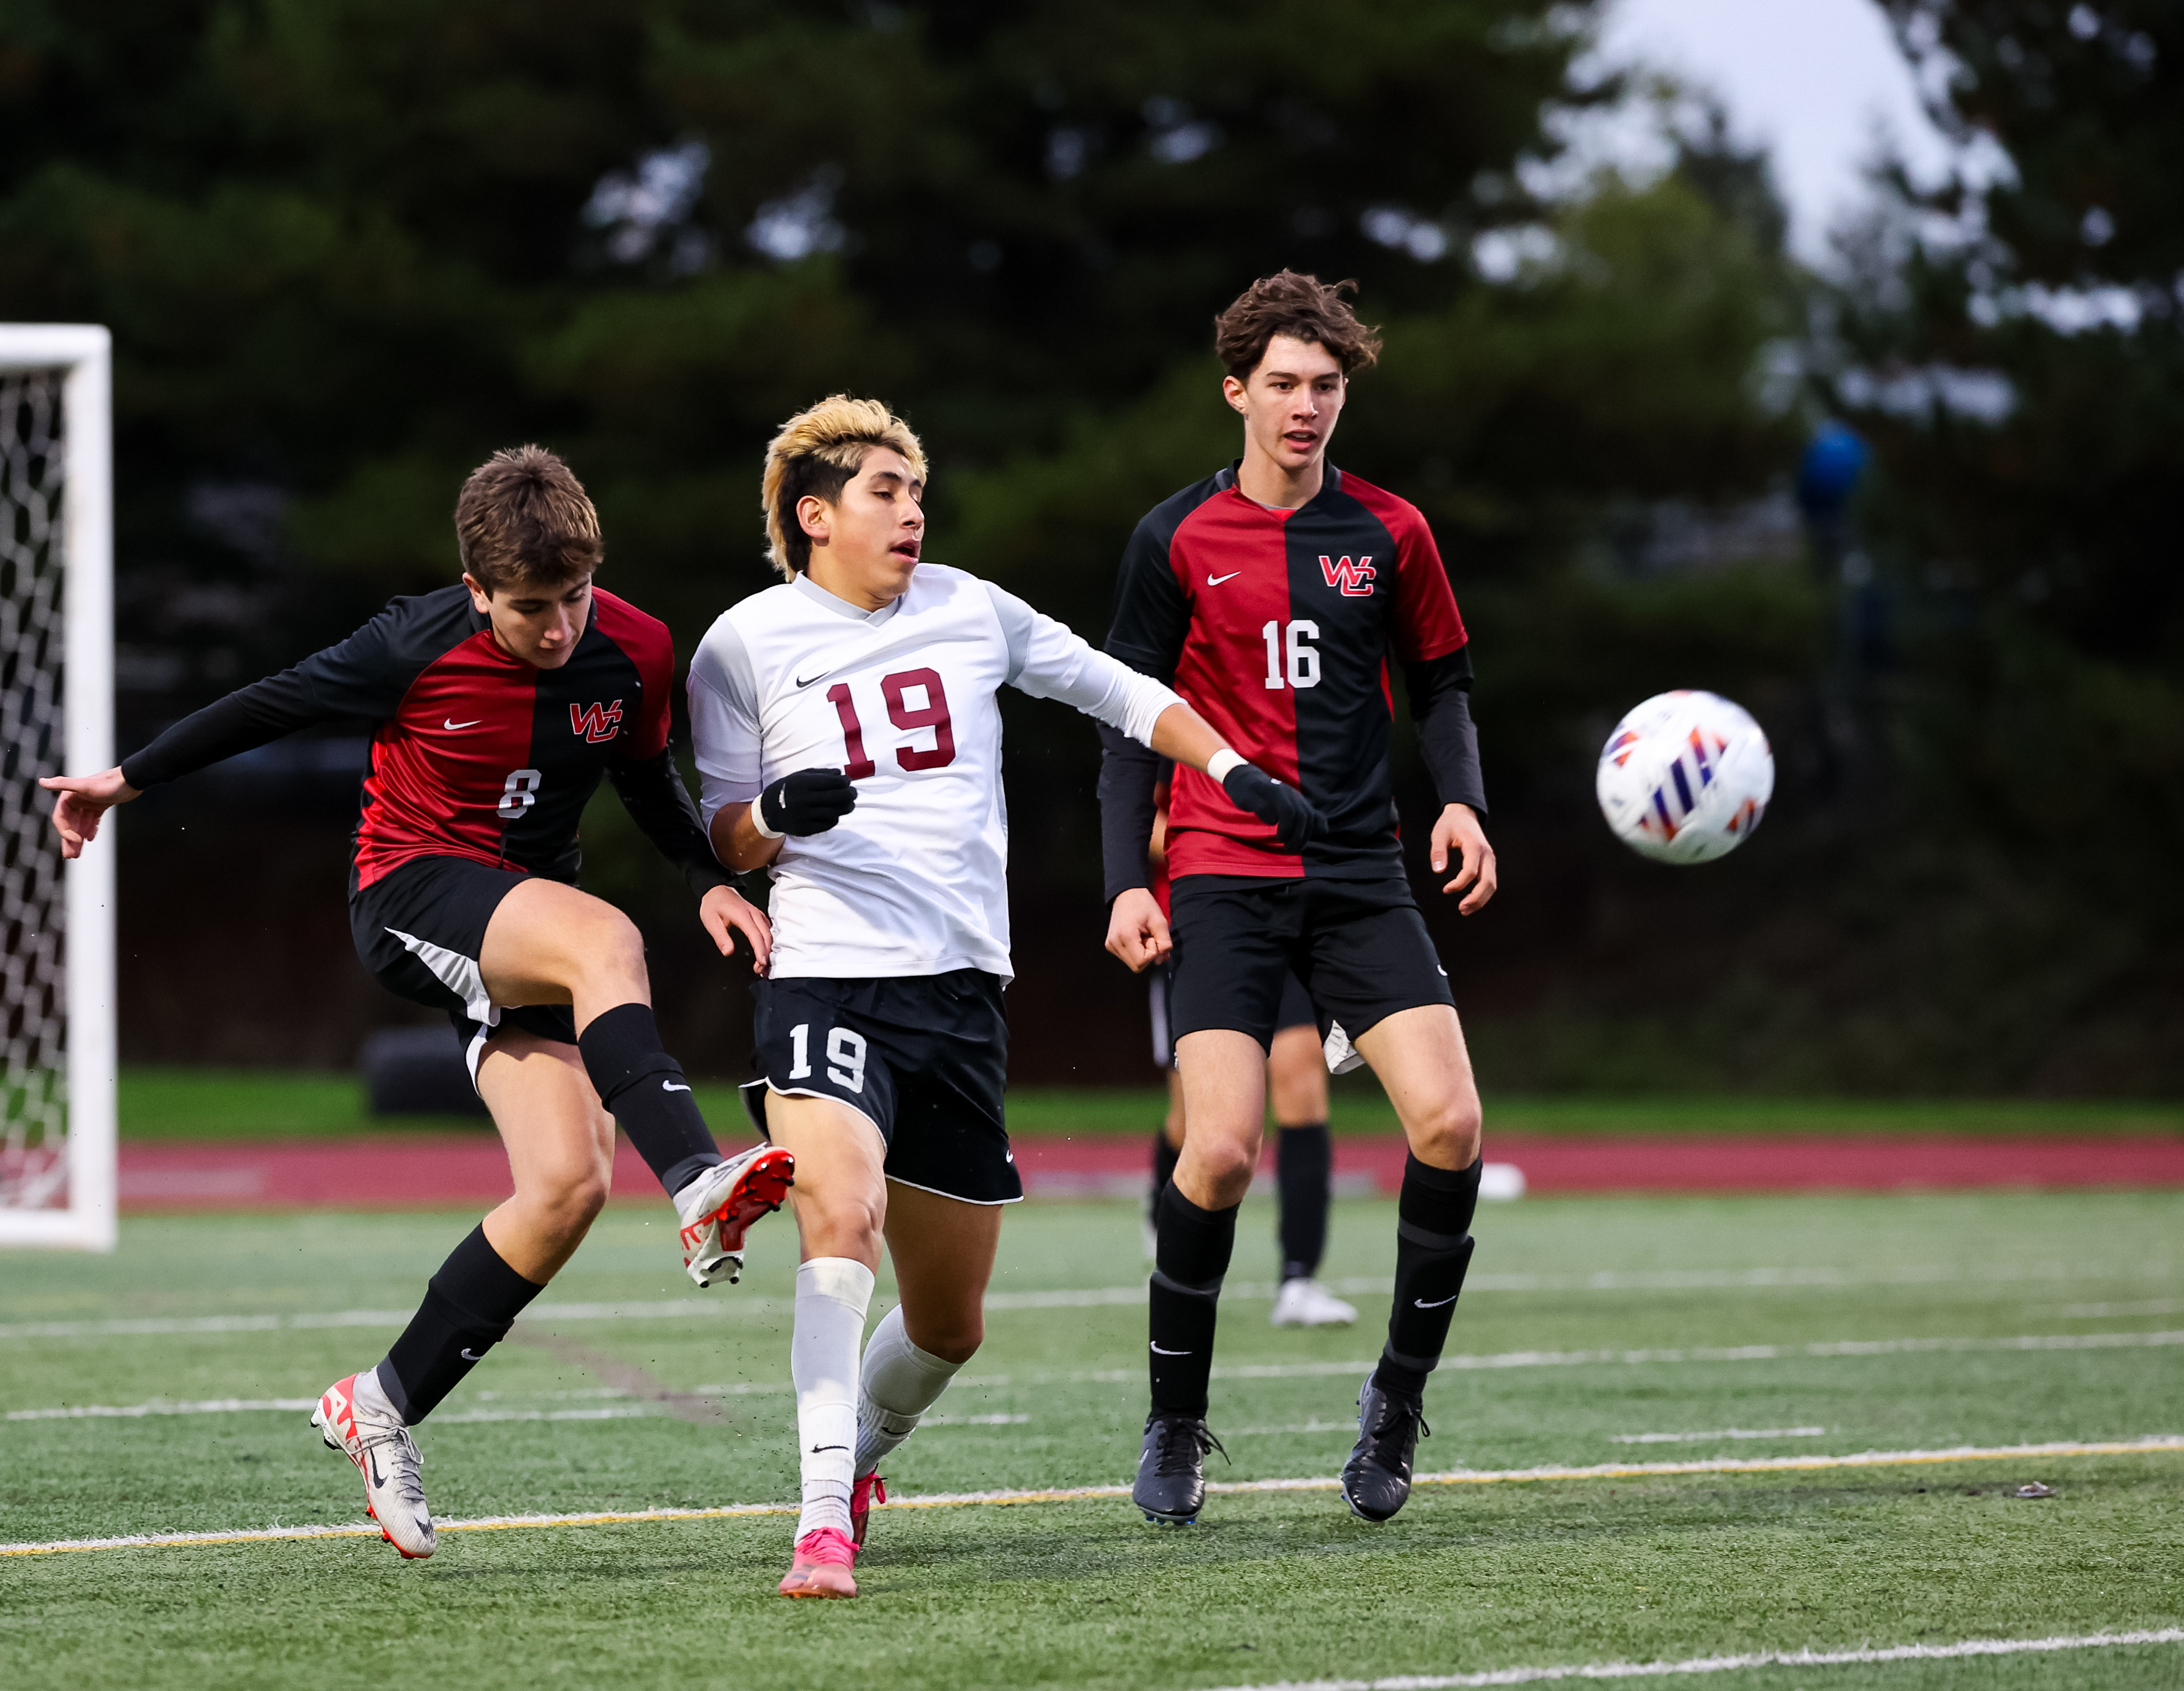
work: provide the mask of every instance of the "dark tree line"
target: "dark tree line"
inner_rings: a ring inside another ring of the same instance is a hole
[[[2018,823],[1929,801],[1921,763],[1991,739],[2011,689],[1958,682],[2036,658],[1997,632],[2036,550],[2054,601],[2153,638],[2137,600],[2164,578],[2150,530],[2067,519],[2066,499],[2109,508],[2051,459],[2014,507],[1976,480],[2040,434],[2126,482],[2175,446],[2110,417],[2103,435],[2049,417],[2055,392],[2098,410],[2129,371],[2150,426],[2176,388],[2145,362],[2149,329],[2063,337],[2012,317],[1982,328],[1940,259],[1876,235],[1867,269],[1815,319],[1814,286],[1786,260],[1765,165],[1699,122],[1666,176],[1540,200],[1533,165],[1556,157],[1554,114],[1620,93],[1571,84],[1587,9],[1531,0],[760,5],[728,0],[560,0],[518,8],[463,0],[119,0],[86,8],[0,5],[0,316],[105,321],[117,332],[125,739],[343,632],[387,596],[449,579],[453,489],[487,450],[538,438],[571,458],[602,506],[611,585],[669,617],[685,650],[723,603],[760,584],[756,454],[781,416],[834,387],[884,395],[922,430],[935,461],[931,555],[989,573],[1096,637],[1120,545],[1139,511],[1236,449],[1208,346],[1210,315],[1251,276],[1284,265],[1356,278],[1388,355],[1357,387],[1336,458],[1428,511],[1479,642],[1479,705],[1508,888],[1490,918],[1442,929],[1489,1074],[1515,1084],[2087,1085],[2100,1076],[1968,1049],[1966,999],[1875,1069],[1859,1018],[1902,1020],[1901,951],[1870,936],[1937,917],[1908,860],[2008,862]],[[1977,435],[1949,414],[1860,416],[1883,466],[1865,524],[1897,589],[1897,671],[1845,684],[1834,658],[1837,589],[1769,544],[1684,559],[1662,537],[1785,486],[1818,408],[1858,397],[1764,380],[1821,321],[1808,367],[1922,368],[1951,334],[2023,343],[2019,420]],[[1099,957],[1089,734],[1050,706],[1010,712],[1022,980],[1013,996],[1028,1074],[1130,1079],[1139,1064],[1134,989]],[[1590,814],[1591,757],[1612,717],[1648,691],[1714,685],[1758,710],[1784,758],[1783,797],[1762,845],[1698,877],[1626,861]],[[172,893],[251,877],[246,849],[338,865],[337,803],[269,823],[227,799],[134,816],[134,897],[198,958],[223,944]],[[708,983],[673,891],[603,807],[590,830],[593,884],[641,908],[665,968]],[[164,965],[141,972],[128,1035],[139,1052],[248,1055],[269,1043],[242,1009],[219,1028]],[[2057,82],[2075,117],[2053,120],[2057,178],[2074,181],[2125,106]],[[1981,559],[1978,658],[1923,632],[1975,614],[1925,583],[1933,560]],[[1964,896],[1947,994],[1967,995],[2007,919]],[[2111,195],[2104,262],[2176,267],[2141,226],[2163,212]],[[299,977],[345,942],[332,901],[283,925]],[[2040,639],[2161,688],[2160,659],[2081,644],[2053,621]],[[2145,1053],[2110,971],[2075,1013]],[[315,1035],[320,1060],[344,1058],[366,997]],[[2026,232],[1992,195],[1993,243],[2043,253]],[[2134,816],[2172,804],[2118,765]],[[2073,535],[2082,590],[2038,533]],[[2020,1053],[2049,1006],[2008,1009]],[[2170,37],[2151,24],[2155,81],[2174,76]],[[2109,151],[2158,157],[2153,128]]]

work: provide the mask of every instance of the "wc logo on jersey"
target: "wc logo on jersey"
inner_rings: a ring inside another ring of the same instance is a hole
[[[1374,590],[1375,571],[1370,555],[1361,556],[1354,562],[1347,556],[1334,560],[1323,555],[1320,561],[1326,585],[1338,589],[1344,596],[1371,596]]]
[[[572,732],[592,744],[603,744],[614,739],[617,734],[622,712],[622,701],[618,698],[610,705],[603,706],[595,702],[586,707],[571,704],[570,715]]]

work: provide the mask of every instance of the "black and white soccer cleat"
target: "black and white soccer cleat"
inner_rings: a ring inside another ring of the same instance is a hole
[[[1354,1515],[1377,1523],[1390,1519],[1402,1508],[1411,1493],[1415,1445],[1420,1435],[1430,1436],[1423,1416],[1422,1400],[1393,1395],[1379,1387],[1374,1375],[1368,1375],[1359,1395],[1360,1437],[1342,1471],[1340,1492]]]
[[[1205,1494],[1204,1463],[1208,1450],[1225,1451],[1201,1417],[1155,1412],[1147,1418],[1139,1470],[1133,1490],[1133,1500],[1150,1524],[1181,1526],[1193,1524],[1202,1506]]]

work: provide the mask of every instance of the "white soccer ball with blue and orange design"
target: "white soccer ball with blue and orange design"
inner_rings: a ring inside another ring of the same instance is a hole
[[[1602,750],[1595,787],[1603,816],[1616,835],[1641,855],[1664,862],[1689,864],[1719,858],[1742,843],[1757,829],[1773,793],[1774,772],[1771,749],[1758,723],[1737,704],[1708,691],[1678,690],[1653,696],[1628,712]]]

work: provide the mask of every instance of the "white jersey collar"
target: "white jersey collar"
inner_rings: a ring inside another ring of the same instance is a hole
[[[791,583],[793,589],[804,595],[813,603],[849,620],[876,627],[889,620],[900,606],[902,600],[900,596],[876,610],[868,611],[834,594],[816,583],[805,572],[798,572]]]

